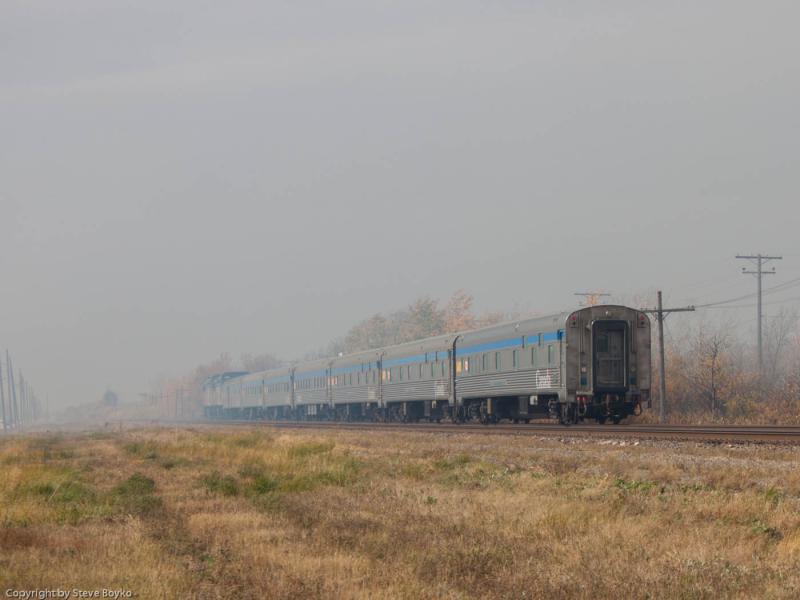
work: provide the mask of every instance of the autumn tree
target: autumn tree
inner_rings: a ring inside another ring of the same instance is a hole
[[[255,355],[247,353],[242,355],[240,360],[243,370],[253,372],[263,371],[277,368],[283,365],[283,361],[269,353],[266,353]]]
[[[406,317],[399,323],[398,336],[398,343],[407,342],[444,333],[445,327],[445,313],[439,308],[437,300],[426,296],[420,298],[408,307]]]
[[[451,333],[472,329],[476,327],[476,319],[472,312],[473,302],[473,297],[464,290],[459,288],[451,297],[445,306],[443,315],[444,321],[444,332]]]

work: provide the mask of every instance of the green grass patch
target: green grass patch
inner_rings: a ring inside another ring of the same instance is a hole
[[[647,492],[659,485],[655,481],[641,480],[627,480],[621,477],[615,478],[614,486],[619,489],[626,491],[637,492]]]
[[[417,461],[404,463],[400,466],[399,471],[402,476],[413,480],[420,481],[426,480],[430,477],[431,473],[429,466],[425,463]]]
[[[437,470],[444,471],[451,471],[455,469],[462,468],[474,461],[469,455],[464,454],[460,454],[454,457],[446,457],[433,461],[433,465]]]
[[[288,449],[288,454],[290,458],[300,459],[323,454],[330,453],[335,446],[333,442],[310,442],[293,446]]]
[[[759,519],[754,519],[751,524],[751,529],[754,534],[764,536],[771,541],[778,541],[783,538],[783,534],[776,528],[771,526]]]
[[[258,495],[270,493],[277,490],[281,483],[276,479],[267,475],[257,475],[250,484],[248,489],[253,493]]]
[[[160,512],[163,507],[163,502],[155,493],[156,488],[154,480],[140,473],[134,473],[132,476],[115,486],[111,493],[111,503],[120,512],[142,516],[152,516]]]
[[[785,497],[784,491],[778,488],[770,486],[765,490],[764,495],[765,499],[771,504],[776,505],[783,501]]]
[[[239,492],[239,485],[236,479],[230,475],[222,475],[219,471],[214,471],[201,478],[201,484],[209,491],[215,493],[219,493],[225,496],[236,496]]]
[[[179,457],[161,457],[158,462],[159,466],[167,470],[169,470],[180,467],[184,467],[190,463],[187,459]]]
[[[155,460],[159,458],[158,449],[157,445],[153,442],[149,441],[145,442],[139,441],[133,441],[135,442],[130,442],[123,445],[123,449],[128,453],[137,457],[149,460]]]
[[[248,433],[228,436],[225,439],[226,443],[231,446],[241,448],[253,448],[265,443],[270,443],[272,440],[271,436],[263,432],[257,431],[253,431]]]
[[[448,468],[440,469],[436,479],[440,484],[453,487],[482,489],[494,485],[509,485],[512,477],[515,473],[501,465],[482,461],[465,460],[463,456],[448,462]]]
[[[238,472],[241,477],[248,479],[252,479],[267,474],[267,465],[261,460],[254,460],[245,463],[240,468]]]

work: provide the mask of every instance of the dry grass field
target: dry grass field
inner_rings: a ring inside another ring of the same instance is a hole
[[[689,443],[537,438],[476,434],[435,435],[426,433],[197,428],[33,435],[0,439],[0,581],[2,588],[129,589],[142,598],[792,598],[800,596],[800,449],[774,446],[714,446]]]

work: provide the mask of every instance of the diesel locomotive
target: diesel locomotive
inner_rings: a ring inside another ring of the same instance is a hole
[[[428,420],[437,421],[497,423],[502,420],[521,422],[548,417],[566,425],[586,420],[618,423],[628,416],[638,414],[649,401],[651,381],[651,341],[649,316],[640,310],[618,305],[597,305],[553,315],[521,320],[464,332],[449,334],[344,356],[305,362],[282,368],[253,373],[229,372],[210,376],[203,385],[205,418],[215,419],[367,420],[409,422]]]

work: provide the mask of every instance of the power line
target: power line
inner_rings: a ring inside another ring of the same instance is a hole
[[[763,289],[762,294],[764,296],[773,294],[800,286],[800,278],[796,278],[769,288]],[[751,298],[758,296],[758,292],[755,292],[728,299],[694,306],[697,308],[709,308]],[[772,273],[769,271],[765,273]]]
[[[758,306],[755,302],[750,304],[745,304],[729,305],[717,306],[703,307],[710,310],[719,309],[727,309],[750,308]],[[770,306],[783,304],[791,302],[795,302],[800,301],[800,297],[793,297],[780,300],[769,302],[763,302],[762,305],[765,306]]]

